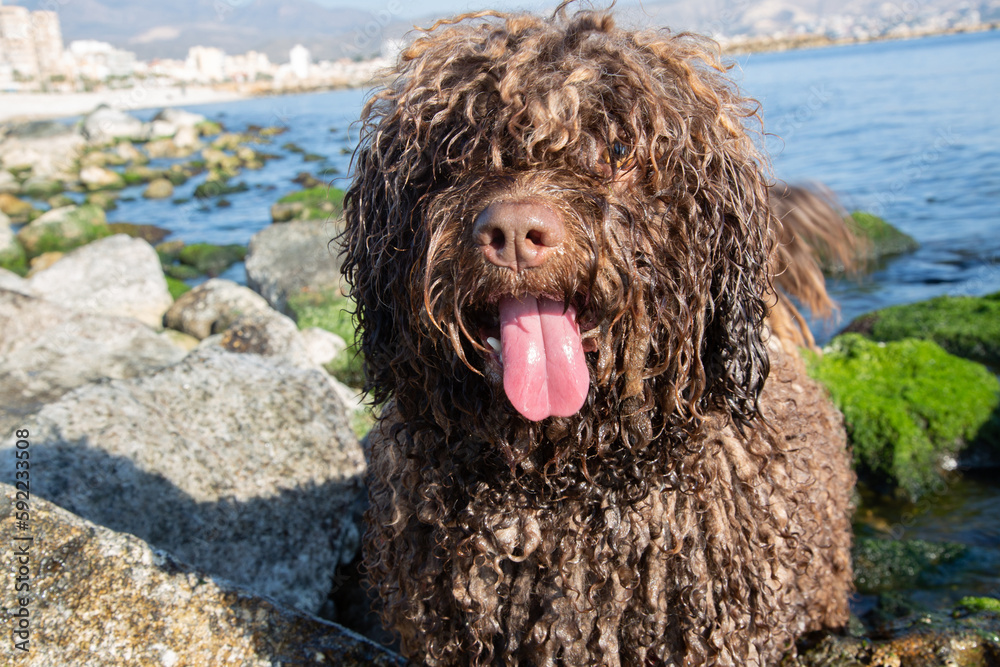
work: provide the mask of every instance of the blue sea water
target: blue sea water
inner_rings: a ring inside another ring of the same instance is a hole
[[[979,295],[1000,290],[1000,129],[997,111],[1000,106],[1000,31],[985,32],[780,53],[754,54],[740,58],[740,81],[746,92],[761,101],[766,131],[774,134],[765,140],[777,177],[791,182],[817,180],[831,187],[848,207],[876,213],[921,242],[919,251],[892,259],[860,283],[833,281],[832,290],[841,307],[843,323],[873,309],[949,294]],[[827,327],[820,338],[828,337],[835,329]]]

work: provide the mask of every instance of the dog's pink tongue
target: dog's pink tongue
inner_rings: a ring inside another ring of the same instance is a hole
[[[581,338],[576,320],[576,311],[572,306],[564,312],[564,303],[557,301],[526,296],[522,299],[505,298],[500,303],[501,342],[505,392],[513,405],[524,417],[537,422],[550,416],[570,416],[579,411],[585,401],[589,386],[589,374],[585,361]]]

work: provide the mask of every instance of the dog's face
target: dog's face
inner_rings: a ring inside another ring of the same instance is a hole
[[[346,197],[345,271],[356,298],[370,388],[378,401],[393,398],[404,417],[502,440],[514,429],[542,421],[547,433],[574,433],[576,441],[599,445],[627,430],[629,445],[642,446],[658,432],[717,409],[728,410],[738,422],[753,419],[768,365],[760,338],[770,290],[767,268],[772,229],[760,159],[744,127],[754,108],[733,89],[708,46],[694,37],[618,29],[608,13],[584,12],[545,20],[529,16],[469,18],[440,26],[418,39],[401,57],[396,80],[367,104],[354,181]],[[591,424],[619,424],[606,433],[589,432]]]

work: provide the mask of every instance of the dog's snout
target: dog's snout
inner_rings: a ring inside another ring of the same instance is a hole
[[[562,246],[566,231],[560,213],[546,204],[530,201],[493,202],[477,217],[473,233],[474,238],[489,262],[497,266],[517,270],[542,266],[552,254]]]

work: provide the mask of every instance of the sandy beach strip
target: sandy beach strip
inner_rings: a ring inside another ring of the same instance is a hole
[[[0,93],[0,121],[23,121],[56,118],[86,114],[102,104],[125,111],[153,108],[196,105],[245,99],[247,95],[231,90],[217,90],[209,87],[163,88],[140,87],[126,89],[76,93]]]

